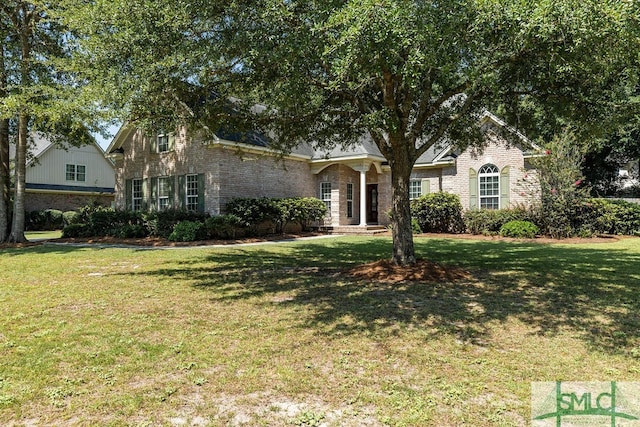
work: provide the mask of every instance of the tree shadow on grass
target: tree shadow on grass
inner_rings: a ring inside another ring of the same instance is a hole
[[[436,339],[444,332],[455,334],[463,341],[483,345],[496,324],[514,318],[528,325],[536,334],[551,335],[568,330],[595,348],[609,352],[628,352],[640,344],[640,253],[609,245],[597,247],[550,245],[537,243],[451,240],[420,240],[416,242],[418,253],[431,261],[463,267],[473,274],[474,279],[450,283],[403,282],[389,284],[357,279],[345,273],[349,267],[387,257],[390,252],[390,243],[387,239],[345,240],[302,242],[286,246],[239,249],[210,252],[197,259],[144,273],[175,279],[182,279],[207,292],[213,301],[255,300],[257,304],[295,306],[305,308],[298,320],[300,327],[310,327],[325,334],[387,334],[403,327],[420,327],[427,339]]]

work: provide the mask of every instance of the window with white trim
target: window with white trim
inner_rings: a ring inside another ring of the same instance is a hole
[[[329,182],[322,182],[320,186],[320,199],[324,201],[326,208],[327,212],[327,216],[331,216],[331,183]]]
[[[162,134],[158,134],[157,137],[157,147],[158,153],[162,153],[170,151],[170,146],[169,135],[168,133],[164,133]]]
[[[347,217],[352,219],[353,215],[353,184],[351,183],[347,183],[346,191],[347,205]]]
[[[65,173],[66,171],[66,180],[69,181],[86,182],[86,166],[82,165],[70,164],[66,164]]]
[[[169,206],[170,185],[169,181],[170,177],[159,177],[157,181],[157,204],[158,210],[166,210]]]
[[[143,194],[143,183],[142,179],[132,179],[131,184],[132,182],[131,189],[132,187],[131,196],[131,207],[133,211],[138,211],[142,210]]]
[[[414,180],[410,180],[409,187],[409,197],[410,199],[414,199],[419,198],[422,194],[422,182],[419,178]]]
[[[194,211],[198,211],[198,177],[197,173],[192,175],[186,175],[186,190],[185,192],[186,196],[185,205],[187,210]]]
[[[481,209],[499,209],[500,205],[500,175],[499,170],[494,164],[488,164],[481,167],[478,174],[479,184],[479,200]]]

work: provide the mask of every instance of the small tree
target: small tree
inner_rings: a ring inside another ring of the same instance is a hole
[[[543,155],[532,160],[532,164],[536,170],[535,175],[525,175],[524,182],[530,194],[534,196],[534,206],[541,210],[540,215],[544,232],[554,237],[568,237],[575,234],[576,226],[581,205],[589,196],[590,189],[585,183],[581,170],[581,166],[584,155],[578,145],[574,134],[567,130],[547,144]]]

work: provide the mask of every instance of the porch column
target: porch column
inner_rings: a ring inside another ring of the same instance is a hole
[[[366,200],[367,196],[366,181],[366,171],[363,167],[360,171],[360,222],[359,226],[363,227],[367,227],[367,207]]]

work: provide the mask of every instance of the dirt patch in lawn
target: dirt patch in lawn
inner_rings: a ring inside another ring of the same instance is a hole
[[[40,242],[24,242],[22,243],[0,243],[0,249],[5,249],[22,248],[27,247],[36,246],[40,244]]]
[[[474,277],[471,273],[457,266],[447,266],[422,259],[418,259],[414,266],[402,266],[394,264],[391,260],[380,260],[375,262],[357,266],[348,270],[346,273],[358,279],[387,283],[408,282],[453,282],[463,280],[468,280]]]

